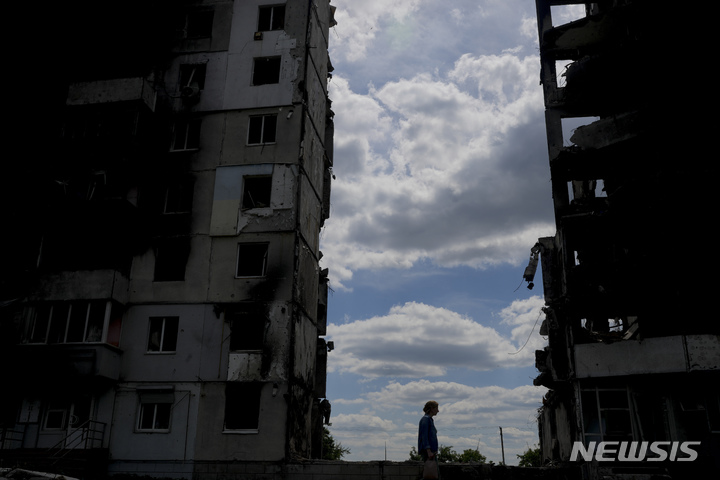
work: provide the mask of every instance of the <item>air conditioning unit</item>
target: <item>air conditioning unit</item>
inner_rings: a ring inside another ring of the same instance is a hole
[[[182,98],[186,100],[191,100],[198,99],[201,91],[197,83],[193,83],[193,84],[185,86],[182,88],[180,93]]]

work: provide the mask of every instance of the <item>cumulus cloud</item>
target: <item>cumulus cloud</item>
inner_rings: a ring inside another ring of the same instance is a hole
[[[421,260],[428,259],[444,267],[463,265],[481,268],[502,263],[516,264],[538,237],[551,234],[553,230],[547,168],[541,156],[530,158],[527,152],[545,150],[540,90],[529,80],[518,83],[516,78],[528,78],[537,66],[535,59],[522,59],[509,54],[489,57],[462,56],[446,78],[439,79],[427,74],[386,84],[367,95],[355,94],[341,77],[331,83],[332,99],[345,107],[336,114],[336,147],[331,217],[323,237],[323,249],[335,288],[343,288],[355,269],[407,268]]]
[[[328,336],[335,344],[332,361],[328,367],[330,372],[352,373],[365,377],[429,377],[445,375],[450,368],[464,368],[481,371],[499,368],[533,366],[535,345],[538,349],[542,341],[536,334],[530,347],[520,349],[530,334],[532,326],[539,316],[542,301],[538,296],[527,300],[516,302],[501,312],[504,322],[515,327],[509,339],[494,329],[476,322],[470,318],[447,309],[414,302],[392,307],[388,314],[338,325],[330,324],[328,328]]]
[[[535,425],[536,413],[546,389],[542,387],[523,386],[514,388],[505,388],[496,386],[474,387],[454,382],[433,382],[424,379],[407,383],[391,382],[380,390],[362,395],[368,408],[361,414],[342,414],[333,418],[332,433],[335,439],[351,449],[356,458],[371,459],[381,458],[379,449],[385,447],[397,458],[407,458],[407,454],[416,442],[417,423],[422,415],[422,407],[428,399],[434,399],[440,403],[440,413],[435,420],[441,444],[450,445],[458,452],[479,447],[481,452],[493,460],[500,458],[501,452],[497,441],[498,425],[503,425],[506,454],[512,455],[511,460],[515,459],[514,453],[520,453],[538,440]]]
[[[467,266],[485,268],[506,263],[517,265],[538,237],[554,233],[545,142],[542,92],[538,83],[539,65],[536,49],[514,43],[528,29],[533,10],[519,0],[505,2],[466,0],[455,2],[452,9],[438,0],[370,0],[362,2],[335,0],[339,25],[330,46],[338,67],[329,87],[335,113],[335,154],[331,214],[321,240],[333,288],[349,290],[353,272],[362,269],[407,268],[426,260],[443,267]],[[492,48],[502,53],[484,54],[476,52]],[[483,31],[483,42],[478,42],[478,30]]]

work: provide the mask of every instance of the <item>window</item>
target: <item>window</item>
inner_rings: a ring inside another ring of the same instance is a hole
[[[166,188],[164,205],[163,208],[163,213],[167,214],[190,213],[192,209],[193,189],[194,183],[191,177],[177,182],[171,185]]]
[[[147,352],[168,353],[176,351],[179,317],[151,317],[149,323],[149,332],[148,337]]]
[[[262,115],[260,116],[251,116],[249,119],[248,135],[247,144],[252,145],[272,143],[276,142],[277,115]]]
[[[44,430],[64,430],[68,428],[76,428],[84,425],[91,417],[93,399],[91,395],[85,394],[81,394],[68,398],[55,398],[50,400],[47,404],[45,412],[44,422],[42,426]]]
[[[140,432],[158,432],[162,433],[169,432],[171,421],[172,408],[174,401],[174,392],[172,387],[162,386],[149,386],[138,388],[139,404],[136,427],[136,430]]]
[[[272,176],[245,176],[243,179],[243,192],[242,209],[264,208],[270,206],[272,180]]]
[[[197,11],[192,11],[187,14],[185,33],[187,39],[206,38],[211,37],[214,17],[214,10],[195,10]]]
[[[266,321],[264,312],[259,307],[253,306],[244,310],[230,314],[231,330],[230,344],[229,346],[231,351],[262,350],[264,343],[264,336]]]
[[[254,59],[254,63],[252,85],[258,86],[256,85],[274,84],[279,83],[281,61],[281,57],[261,57]]]
[[[194,119],[185,119],[176,121],[173,127],[173,133],[170,151],[176,151],[195,150],[199,148],[199,140],[201,120],[198,118]]]
[[[601,389],[596,389],[583,390],[581,396],[583,415],[583,424],[585,444],[594,441],[633,441],[633,435],[627,389]]]
[[[46,411],[44,427],[45,430],[62,430],[67,428],[67,424],[69,409],[68,403],[64,401],[53,400],[49,403]]]
[[[90,301],[62,302],[41,305],[35,309],[29,334],[29,343],[89,343],[102,342],[107,301]]]
[[[261,31],[282,30],[284,27],[285,5],[278,5],[274,6],[259,6],[258,25],[257,31]]]
[[[200,64],[186,64],[180,65],[180,77],[179,81],[181,90],[186,87],[196,86],[200,90],[204,89],[206,73],[206,63]]]
[[[169,431],[171,407],[172,403],[142,403],[140,406],[140,410],[137,428],[140,431],[159,431],[164,432]]]
[[[226,391],[225,416],[224,429],[227,431],[236,431],[244,433],[257,433],[259,424],[260,399],[262,384],[254,382],[232,382],[226,384]]]
[[[190,250],[190,237],[180,237],[178,238],[169,238],[156,247],[156,252],[154,276],[154,281],[183,281],[185,276],[185,269]]]
[[[236,277],[260,277],[265,276],[267,264],[268,247],[269,243],[243,243],[238,245],[238,255],[236,273]]]

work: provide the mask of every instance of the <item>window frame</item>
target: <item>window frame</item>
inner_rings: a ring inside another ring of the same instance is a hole
[[[580,389],[581,406],[583,419],[582,424],[583,443],[587,446],[590,441],[611,441],[618,440],[618,435],[608,435],[604,412],[627,412],[627,418],[629,429],[625,440],[629,441],[637,439],[637,428],[632,399],[627,388],[619,387],[615,388],[609,387],[584,387]],[[606,402],[601,402],[601,394],[608,393],[623,393],[626,407],[608,406]],[[588,432],[587,427],[587,419],[596,419],[598,424],[598,432]],[[589,398],[593,398],[591,402],[585,401]]]
[[[32,344],[95,344],[104,342],[107,326],[109,319],[108,300],[77,300],[68,302],[54,302],[38,305],[33,308],[31,314],[27,343]],[[79,331],[81,340],[71,338]],[[39,326],[44,331],[36,332]],[[52,341],[54,333],[56,340]],[[43,318],[39,318],[41,314]]]
[[[262,392],[264,384],[260,382],[227,382],[225,390],[225,404],[223,422],[223,433],[228,434],[257,434],[259,433]],[[229,421],[227,417],[231,417],[231,422],[240,422],[244,424],[238,427],[228,426]]]
[[[279,84],[282,70],[282,56],[264,56],[262,57],[253,57],[253,64],[251,86],[274,85]],[[275,72],[275,65],[277,65],[277,72]],[[259,66],[264,68],[258,68]]]
[[[170,147],[169,152],[178,152],[195,151],[199,150],[201,122],[201,118],[195,116],[194,118],[180,119],[176,120],[173,125]],[[181,131],[183,136],[178,136]],[[178,145],[180,143],[183,145]]]
[[[236,260],[235,278],[264,278],[267,274],[267,268],[269,252],[269,242],[242,242],[238,244]],[[241,258],[241,250],[244,245],[245,247],[252,246],[258,246],[263,245],[265,246],[263,254],[262,265],[262,270],[261,274],[255,274],[241,275],[239,274]]]
[[[260,115],[251,115],[248,119],[248,128],[246,142],[246,146],[270,145],[275,144],[277,140],[277,114],[264,114]],[[260,121],[259,141],[254,141],[257,134],[256,131],[258,126],[256,122]],[[272,129],[267,128],[269,118],[273,120],[274,123]],[[272,139],[266,138],[272,134]]]
[[[272,200],[272,174],[266,175],[247,175],[243,176],[243,184],[241,202],[241,210],[244,211],[259,208],[270,208]],[[251,201],[255,203],[252,196],[253,191],[257,193],[259,190],[262,195],[258,196],[258,201],[266,199],[268,204],[259,206],[255,204],[251,206],[246,202]],[[269,182],[268,186],[261,184],[260,181]],[[268,191],[264,191],[266,187]],[[250,197],[249,200],[245,197]],[[263,187],[261,192],[261,187]]]
[[[154,355],[171,354],[177,353],[177,346],[179,335],[179,316],[154,316],[149,318],[148,323],[148,329],[146,347],[146,354]],[[157,340],[157,350],[151,350],[152,335],[154,334],[153,323],[159,320],[161,320],[159,332],[161,337]],[[166,345],[166,335],[168,332],[168,320],[172,321],[175,324],[169,328],[174,329],[174,338],[172,342],[174,348],[170,349],[165,349]]]
[[[207,63],[184,63],[179,66],[179,72],[178,83],[180,92],[181,90],[186,87],[192,86],[193,82],[196,82],[200,91],[204,90],[207,72]],[[185,78],[187,74],[189,76]]]
[[[144,402],[140,400],[138,408],[137,419],[135,426],[135,431],[141,433],[169,433],[171,429],[173,404],[172,402]],[[162,413],[167,415],[166,421],[167,427],[165,428],[156,428],[158,416],[158,406],[166,406],[167,411]],[[152,427],[143,427],[143,421],[146,417],[148,407],[152,407]]]
[[[286,4],[276,4],[274,5],[261,5],[258,7],[257,32],[264,32],[284,30],[284,23],[286,12]],[[276,19],[277,17],[277,10],[281,8],[282,10],[282,14],[281,25],[277,25]],[[267,25],[265,25],[263,12],[269,11],[270,15],[267,21]]]

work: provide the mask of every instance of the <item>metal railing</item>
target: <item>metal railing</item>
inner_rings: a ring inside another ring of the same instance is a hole
[[[0,450],[21,448],[23,444],[25,432],[25,425],[16,425],[12,427],[0,427]]]
[[[47,450],[49,457],[60,460],[74,450],[102,449],[106,423],[91,420],[87,420],[72,430],[61,440]]]

